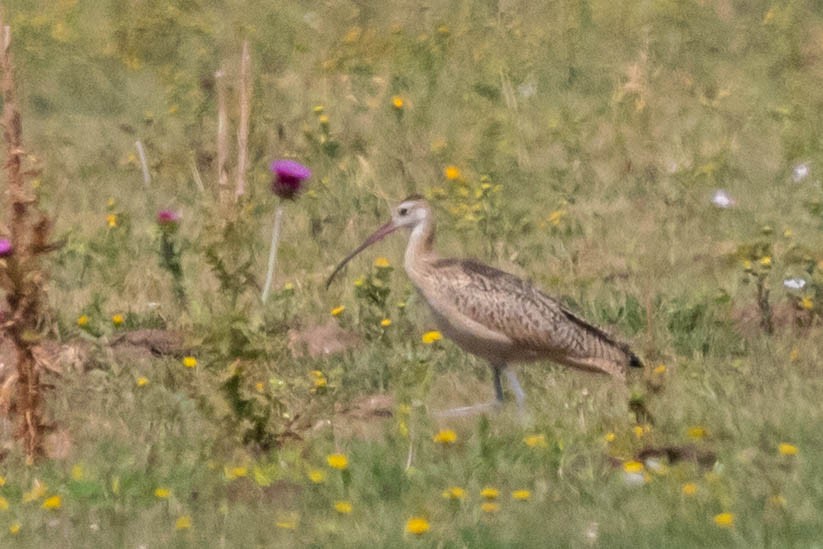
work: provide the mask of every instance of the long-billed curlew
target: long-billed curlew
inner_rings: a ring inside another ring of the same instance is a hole
[[[475,261],[440,258],[434,250],[435,223],[431,207],[423,197],[415,195],[408,198],[395,208],[391,220],[376,231],[338,265],[327,281],[327,287],[338,272],[357,254],[399,228],[404,227],[411,230],[404,260],[405,270],[413,283],[429,304],[440,330],[466,351],[488,360],[493,370],[496,401],[503,402],[503,391],[500,375],[505,372],[520,407],[524,403],[524,393],[514,372],[506,367],[508,363],[544,359],[583,370],[608,374],[623,380],[628,367],[642,367],[641,361],[627,346],[574,314],[557,301],[515,276]]]

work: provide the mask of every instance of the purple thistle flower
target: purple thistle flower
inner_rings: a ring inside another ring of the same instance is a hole
[[[275,175],[271,188],[273,193],[283,199],[293,199],[301,192],[303,182],[311,177],[312,173],[309,168],[293,160],[278,160],[271,163],[270,169]]]
[[[10,240],[6,238],[0,238],[0,257],[6,257],[10,256],[13,252],[13,246]]]
[[[165,209],[158,211],[156,218],[158,225],[177,225],[181,221],[182,217],[180,213],[176,211],[169,209]]]

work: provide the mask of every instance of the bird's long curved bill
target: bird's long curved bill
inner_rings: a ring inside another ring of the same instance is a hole
[[[346,264],[358,254],[373,244],[379,241],[389,234],[395,231],[398,227],[391,221],[390,221],[379,228],[358,247],[341,261],[326,281],[326,288],[328,288],[336,275]]]

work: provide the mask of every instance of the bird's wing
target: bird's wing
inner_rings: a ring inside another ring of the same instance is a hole
[[[444,259],[435,266],[449,269],[449,276],[442,277],[439,282],[441,296],[460,314],[494,332],[505,336],[515,344],[538,353],[552,356],[559,360],[600,359],[627,364],[632,361],[633,356],[625,345],[615,340],[605,332],[582,319],[564,307],[556,300],[534,288],[531,284],[513,275],[474,261]]]

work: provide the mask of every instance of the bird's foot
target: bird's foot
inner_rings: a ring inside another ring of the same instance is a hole
[[[495,400],[490,402],[468,406],[458,407],[432,413],[434,417],[441,418],[466,417],[491,412],[498,413],[503,407],[503,405],[500,401]]]

